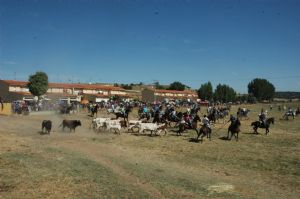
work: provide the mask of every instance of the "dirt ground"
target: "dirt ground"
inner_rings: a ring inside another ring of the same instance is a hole
[[[228,124],[221,122],[214,125],[212,141],[204,139],[203,143],[189,142],[196,134],[192,131],[187,132],[182,136],[178,136],[170,129],[166,136],[155,136],[131,134],[124,130],[118,135],[111,132],[104,132],[96,133],[89,129],[91,118],[86,112],[68,116],[52,114],[44,114],[24,116],[15,115],[9,116],[0,116],[0,198],[300,198],[300,117],[286,121],[281,119],[282,112],[273,109],[269,114],[275,116],[275,125],[271,127],[269,135],[264,135],[262,128],[259,135],[254,135],[250,125],[257,117],[258,112],[263,105],[249,105],[250,111],[250,119],[242,121],[242,130],[239,141],[222,139],[227,135]],[[80,119],[83,126],[77,128],[75,133],[67,131],[63,132],[59,126],[63,119]],[[51,135],[41,134],[41,122],[46,119],[52,120],[53,126]],[[105,116],[105,112],[99,112],[98,116]],[[237,107],[233,107],[232,113],[236,112]]]

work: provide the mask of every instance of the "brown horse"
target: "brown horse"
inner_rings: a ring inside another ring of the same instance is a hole
[[[238,135],[240,131],[240,128],[241,124],[238,118],[235,122],[232,122],[228,128],[228,134],[227,139],[230,140],[231,140],[233,134],[235,137],[236,141],[238,141]],[[229,131],[230,133],[230,138],[229,135]]]
[[[200,118],[197,114],[193,119],[191,125],[191,126],[185,123],[179,123],[179,128],[177,132],[177,135],[182,135],[183,132],[188,129],[192,129],[196,131],[197,135],[198,134],[197,125],[198,123],[196,122],[200,121]]]
[[[208,137],[211,142],[211,136],[212,130],[208,127],[203,125],[200,129],[197,135],[196,141],[197,140],[198,142],[199,137],[201,138],[201,142],[203,141],[203,137],[207,136],[207,139]]]

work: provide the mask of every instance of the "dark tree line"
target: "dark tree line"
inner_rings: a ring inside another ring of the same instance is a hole
[[[198,90],[198,95],[200,99],[205,100],[212,101],[212,100],[221,102],[225,103],[226,102],[230,102],[235,101],[236,97],[236,93],[234,90],[234,89],[227,85],[218,84],[214,92],[213,91],[212,85],[211,82],[207,82],[207,83],[202,84]]]
[[[218,84],[214,92],[212,86],[211,82],[209,82],[202,84],[198,90],[198,95],[200,99],[212,101],[212,100],[222,102],[230,102],[238,100],[241,101],[246,101],[251,103],[255,103],[256,101],[271,100],[274,98],[275,94],[275,89],[274,85],[267,80],[266,79],[262,79],[256,78],[251,81],[248,85],[248,95],[241,96],[237,97],[237,95],[233,88],[227,85],[223,84]]]

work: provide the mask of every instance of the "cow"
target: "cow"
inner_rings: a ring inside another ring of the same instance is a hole
[[[116,134],[117,133],[120,134],[121,127],[122,128],[128,127],[127,126],[127,125],[126,121],[122,120],[107,120],[105,123],[106,129],[109,131],[114,130]]]
[[[63,126],[63,131],[65,127],[68,127],[70,129],[70,133],[72,129],[73,129],[75,133],[75,129],[77,126],[81,126],[81,121],[79,120],[63,120],[62,124],[58,127]]]
[[[156,134],[157,131],[160,135],[161,131],[164,131],[166,136],[167,132],[167,129],[166,131],[167,124],[163,123],[164,124],[150,123],[140,123],[140,130],[139,132],[141,133],[145,131],[146,130],[151,131],[151,137],[153,132]]]
[[[45,129],[45,133],[48,133],[50,136],[50,132],[52,127],[52,122],[49,120],[44,120],[42,123],[42,133],[44,133],[44,129]]]
[[[99,131],[101,127],[102,128],[104,127],[104,123],[107,121],[111,120],[111,118],[94,118],[92,121],[92,122],[90,127],[93,128],[94,131],[97,131],[95,130]]]
[[[143,123],[147,123],[145,121],[147,120],[142,120],[144,119],[140,120],[129,120],[128,125],[128,127],[129,125],[128,130],[132,130],[130,131],[135,132],[134,129],[135,129],[139,130],[140,128],[140,124]]]

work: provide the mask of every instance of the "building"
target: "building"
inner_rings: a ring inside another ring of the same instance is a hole
[[[178,99],[187,99],[196,100],[198,97],[197,93],[193,91],[185,91],[167,90],[149,89],[144,89],[142,92],[142,100],[146,102],[161,101],[162,101],[165,99],[173,100]]]
[[[118,87],[101,85],[97,84],[78,84],[56,83],[48,83],[48,90],[45,95],[46,99],[53,100],[61,100],[80,101],[85,96],[93,96],[94,101],[100,101],[96,98],[104,99],[108,99],[113,96],[129,97],[123,88]],[[31,95],[27,86],[28,82],[24,81],[8,80],[0,80],[0,95],[4,102],[10,102],[18,100],[29,100],[27,101],[33,100],[38,98]]]

